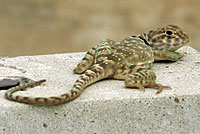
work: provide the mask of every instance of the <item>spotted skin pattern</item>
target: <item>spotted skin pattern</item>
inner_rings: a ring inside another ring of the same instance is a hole
[[[184,56],[185,52],[176,52],[177,49],[183,46],[189,42],[189,36],[177,26],[171,25],[167,25],[167,26],[153,30],[134,36],[127,37],[123,40],[116,42],[110,39],[105,39],[95,46],[88,51],[85,56],[77,66],[74,70],[75,73],[82,74],[76,81],[72,89],[65,93],[58,96],[48,97],[26,97],[13,94],[17,91],[24,90],[28,87],[38,86],[46,80],[42,80],[21,85],[10,89],[6,92],[5,97],[10,100],[28,104],[43,105],[55,105],[60,104],[71,101],[79,96],[83,91],[86,87],[100,80],[107,78],[111,78],[120,80],[124,80],[126,87],[137,88],[144,91],[146,87],[156,88],[158,94],[165,88],[171,88],[168,86],[164,86],[156,82],[156,74],[150,70],[153,62],[163,60],[176,61]]]

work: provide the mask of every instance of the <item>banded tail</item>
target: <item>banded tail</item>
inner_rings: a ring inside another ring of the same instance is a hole
[[[19,91],[25,90],[26,88],[31,87],[37,86],[46,81],[44,80],[37,81],[35,82],[31,82],[26,84],[11,88],[6,92],[5,97],[10,100],[15,101],[22,103],[38,105],[55,105],[65,103],[70,101],[78,97],[83,91],[86,87],[100,80],[108,77],[113,75],[114,73],[114,68],[113,70],[114,64],[112,61],[104,61],[103,63],[94,65],[77,79],[72,89],[68,92],[57,96],[47,97],[27,97],[13,94],[14,92]]]

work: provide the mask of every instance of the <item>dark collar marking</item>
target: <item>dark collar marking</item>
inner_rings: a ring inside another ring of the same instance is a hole
[[[144,37],[139,36],[139,38],[143,40],[145,43],[147,45],[152,47],[152,45],[147,42],[146,39],[142,38]]]

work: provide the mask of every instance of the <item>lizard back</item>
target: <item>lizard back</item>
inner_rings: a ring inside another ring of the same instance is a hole
[[[103,47],[99,50],[103,51],[101,53],[97,53],[96,58],[97,56],[95,64],[98,64],[105,60],[110,60],[114,62],[115,64],[114,68],[115,72],[113,76],[113,78],[118,79],[124,79],[128,74],[133,73],[139,71],[137,70],[143,68],[145,69],[150,68],[154,60],[154,55],[152,49],[141,39],[136,36],[130,36],[125,39],[118,42],[106,48],[107,47]]]

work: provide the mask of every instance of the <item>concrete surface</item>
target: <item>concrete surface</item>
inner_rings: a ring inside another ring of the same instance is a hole
[[[177,62],[164,62],[154,64],[153,69],[157,74],[159,82],[165,85],[170,85],[173,90],[166,90],[157,96],[155,89],[148,89],[144,92],[133,89],[129,89],[125,87],[123,81],[115,80],[103,80],[87,88],[79,98],[71,102],[62,105],[45,107],[46,106],[35,106],[23,104],[6,100],[4,97],[5,91],[0,91],[0,134],[53,134],[116,134],[114,133],[123,134],[180,134],[200,134],[200,53],[190,47],[187,46],[181,49],[189,53],[182,59]],[[27,72],[22,72],[16,69],[1,67],[0,72],[1,77],[6,76],[25,76],[36,80],[43,79],[47,79],[47,83],[42,86],[22,92],[18,92],[18,94],[36,96],[46,96],[57,95],[65,92],[71,88],[74,82],[79,76],[72,71],[75,66],[80,60],[85,53],[69,53],[67,54],[44,55],[9,58],[4,58],[0,59],[0,63],[8,66],[12,65]]]

